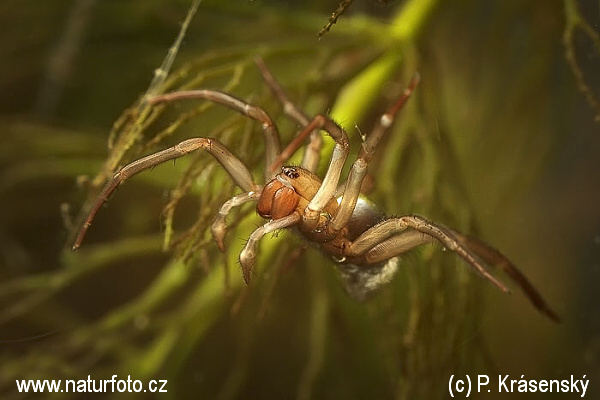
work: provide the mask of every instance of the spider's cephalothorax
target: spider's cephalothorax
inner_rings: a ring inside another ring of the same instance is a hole
[[[257,213],[264,218],[271,219],[277,219],[288,216],[295,212],[300,214],[314,196],[321,185],[320,179],[315,175],[306,169],[299,167],[282,167],[281,172],[265,185],[259,198],[257,204]]]
[[[381,116],[373,129],[363,142],[344,184],[340,186],[341,173],[349,152],[348,138],[344,130],[324,114],[309,118],[294,105],[260,59],[257,64],[266,82],[284,106],[284,112],[304,128],[285,149],[281,149],[278,129],[268,114],[262,109],[225,93],[213,90],[196,90],[175,92],[150,98],[150,104],[185,99],[203,99],[221,104],[261,123],[266,145],[265,186],[257,184],[245,164],[216,139],[204,137],[188,139],[170,148],[148,156],[124,166],[109,180],[92,205],[72,247],[78,248],[97,211],[123,180],[160,163],[180,157],[199,149],[207,151],[220,163],[243,192],[224,203],[212,224],[212,233],[219,248],[225,250],[224,240],[227,230],[225,219],[232,208],[250,201],[257,201],[257,213],[268,221],[250,235],[240,255],[240,259],[244,280],[249,283],[255,260],[258,241],[270,232],[286,228],[294,228],[336,262],[349,292],[358,298],[362,298],[390,280],[397,268],[399,255],[417,246],[436,241],[462,258],[486,279],[503,291],[509,290],[489,272],[486,267],[496,265],[502,268],[522,289],[535,307],[553,320],[559,319],[521,272],[502,254],[488,245],[445,226],[416,215],[387,218],[382,215],[373,204],[361,196],[360,189],[377,146],[412,93],[420,79],[416,75],[395,103]],[[319,161],[322,139],[320,131],[325,131],[335,142],[328,168],[322,180],[315,174]],[[303,143],[310,138],[300,167],[281,166]]]
[[[277,219],[288,216],[295,213],[301,216],[308,205],[318,191],[322,184],[321,180],[313,173],[301,167],[282,167],[281,172],[275,176],[276,177],[266,184],[258,200],[257,209],[258,214],[264,218],[271,219]],[[322,219],[327,215],[332,216],[337,206],[335,198],[331,198],[330,200],[321,211],[315,226],[309,231],[322,231],[326,222]]]

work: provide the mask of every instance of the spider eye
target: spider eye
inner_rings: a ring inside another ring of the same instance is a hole
[[[283,174],[289,178],[292,179],[298,178],[300,175],[299,171],[298,173],[296,169],[297,168],[289,167],[283,167],[282,170]]]

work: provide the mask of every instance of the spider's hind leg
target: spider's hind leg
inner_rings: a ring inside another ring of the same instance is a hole
[[[556,322],[560,321],[559,317],[550,308],[540,294],[524,275],[518,270],[514,264],[498,251],[483,242],[469,237],[444,226],[427,220],[417,215],[411,215],[386,220],[367,230],[345,249],[345,254],[349,257],[358,257],[366,265],[380,262],[399,255],[419,245],[437,240],[448,249],[456,253],[488,281],[504,292],[509,292],[508,288],[488,272],[486,267],[493,266],[501,268],[523,291],[533,306],[545,315]]]
[[[542,313],[551,319],[556,322],[560,322],[560,318],[549,306],[538,291],[522,272],[506,257],[502,253],[483,242],[477,239],[453,231],[456,238],[466,247],[470,249],[489,264],[499,268],[515,282],[529,299],[532,304]]]
[[[440,224],[437,224],[417,215],[409,215],[396,218],[392,218],[384,221],[367,230],[352,243],[346,250],[349,256],[365,255],[370,258],[364,261],[370,263],[377,262],[400,254],[417,246],[431,241],[435,239],[444,245],[447,249],[455,252],[480,274],[503,292],[509,292],[508,288],[488,272],[477,254],[465,245],[455,236],[455,232]],[[373,249],[380,249],[383,251],[374,251],[370,255],[368,251]],[[416,232],[410,234],[406,230],[410,228]],[[401,233],[400,238],[393,238]],[[400,240],[406,236],[406,240]]]

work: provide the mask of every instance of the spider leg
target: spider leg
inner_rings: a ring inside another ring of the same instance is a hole
[[[488,272],[483,264],[480,260],[479,254],[464,244],[459,237],[456,236],[454,231],[449,229],[442,225],[431,222],[422,217],[415,215],[411,215],[386,220],[369,229],[357,238],[353,243],[349,245],[345,251],[345,255],[353,257],[362,255],[381,243],[385,243],[386,239],[403,232],[409,227],[436,240],[443,244],[447,249],[455,252],[477,271],[481,275],[502,291],[509,292],[508,288]],[[417,242],[415,238],[412,243],[408,243],[408,248],[404,249],[405,243],[400,246],[400,252],[394,251],[392,246],[393,240],[375,251],[380,252],[378,257],[387,256],[390,258],[419,244],[410,245]],[[424,240],[421,244],[430,240]]]
[[[221,207],[211,226],[211,233],[219,248],[223,252],[225,252],[224,239],[227,230],[226,219],[227,216],[233,207],[239,206],[249,201],[256,201],[260,197],[261,191],[252,191],[235,196],[224,203]]]
[[[255,62],[264,80],[272,92],[282,104],[284,112],[288,116],[302,126],[307,126],[311,119],[291,101],[279,83],[270,71],[261,57],[256,57]]]
[[[188,139],[172,147],[136,160],[120,169],[106,184],[95,200],[90,209],[84,222],[79,230],[75,241],[73,245],[73,250],[76,250],[80,245],[93,219],[100,208],[119,185],[123,181],[140,172],[153,167],[166,161],[178,158],[198,149],[203,149],[217,159],[233,179],[245,192],[260,191],[260,186],[255,183],[249,171],[245,165],[223,145],[215,139],[199,137]]]
[[[560,322],[560,318],[549,306],[540,294],[525,276],[512,262],[496,249],[479,240],[462,234],[458,232],[452,231],[456,238],[467,247],[477,254],[480,258],[484,260],[489,264],[501,269],[506,274],[517,284],[535,307],[542,313],[551,319],[556,322]]]
[[[272,119],[263,109],[223,92],[212,90],[202,90],[179,91],[152,97],[149,101],[150,104],[155,104],[163,102],[169,102],[184,99],[205,99],[225,106],[261,123],[265,140],[266,152],[266,160],[265,173],[267,178],[273,178],[274,174],[269,167],[276,159],[280,152],[280,139],[278,130]]]
[[[261,57],[256,57],[255,62],[265,81],[273,93],[282,104],[284,113],[303,127],[309,124],[310,118],[291,101],[279,83],[274,77],[269,70]],[[318,130],[313,130],[310,134],[310,141],[305,151],[302,162],[302,167],[314,173],[317,169],[320,158],[320,150],[322,146],[323,140]],[[278,170],[283,162],[293,154],[301,144],[305,137],[299,141],[295,140],[285,148],[276,161],[274,165],[271,165],[271,171]]]
[[[250,280],[250,274],[254,265],[256,256],[256,248],[259,240],[265,235],[271,232],[289,227],[296,224],[301,221],[301,217],[297,212],[290,215],[279,219],[269,221],[255,230],[250,236],[246,244],[239,257],[245,283],[248,284]]]
[[[409,85],[398,99],[379,119],[372,132],[363,143],[358,156],[356,160],[353,164],[347,179],[341,202],[332,220],[327,227],[327,232],[331,234],[337,232],[346,226],[351,217],[356,206],[362,184],[367,172],[367,168],[368,164],[372,158],[376,148],[383,136],[393,123],[396,116],[410,97],[420,80],[419,75],[415,73]]]
[[[336,143],[330,160],[329,166],[322,183],[317,192],[307,206],[302,217],[304,229],[311,230],[315,228],[319,219],[320,213],[327,204],[334,196],[340,178],[341,172],[348,155],[349,149],[349,144],[347,135],[343,129],[332,120],[326,116],[322,115],[316,115],[312,120],[296,138],[295,140],[311,132],[316,129],[323,129],[333,138]]]
[[[406,252],[421,245],[435,241],[434,238],[421,232],[414,230],[407,230],[385,239],[368,250],[363,255],[364,263],[368,265],[382,262]]]

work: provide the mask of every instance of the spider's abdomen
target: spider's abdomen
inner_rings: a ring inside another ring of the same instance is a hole
[[[261,217],[274,220],[288,216],[294,212],[301,197],[291,188],[287,187],[277,180],[273,179],[265,186],[257,203],[257,212]]]

